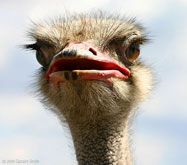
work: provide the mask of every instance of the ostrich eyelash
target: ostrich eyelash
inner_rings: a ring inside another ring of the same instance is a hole
[[[24,48],[32,50],[39,50],[41,48],[36,44],[38,43],[36,43],[32,44],[24,45]]]

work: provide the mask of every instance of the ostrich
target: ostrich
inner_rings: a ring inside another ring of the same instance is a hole
[[[42,98],[41,101],[58,116],[61,121],[67,123],[70,130],[75,148],[77,161],[79,165],[128,165],[132,164],[131,154],[129,140],[129,121],[131,118],[133,110],[137,106],[139,102],[145,99],[151,89],[152,83],[152,77],[149,68],[138,59],[140,52],[140,45],[144,44],[148,40],[143,27],[134,20],[121,16],[109,15],[101,13],[97,14],[81,14],[71,15],[44,22],[39,24],[35,23],[29,34],[35,42],[24,46],[28,49],[36,51],[36,56],[37,60],[42,66],[37,77],[37,90]]]

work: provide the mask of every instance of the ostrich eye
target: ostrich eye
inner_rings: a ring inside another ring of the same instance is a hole
[[[37,50],[36,53],[36,58],[39,63],[45,68],[47,65],[47,60],[48,62],[47,58],[41,50]]]
[[[127,49],[125,53],[126,55],[126,59],[127,57],[128,61],[132,62],[136,60],[138,57],[140,53],[140,51],[139,44],[137,43],[132,43]]]

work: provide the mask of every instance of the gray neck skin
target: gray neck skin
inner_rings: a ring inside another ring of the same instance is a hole
[[[120,120],[120,118],[114,117],[118,120],[115,120],[113,116],[112,118],[108,118],[104,120],[98,121],[94,123],[90,124],[77,124],[70,125],[70,127],[72,134],[76,151],[76,154],[79,165],[131,165],[131,161],[129,148],[128,137],[128,132],[127,123],[124,118]]]

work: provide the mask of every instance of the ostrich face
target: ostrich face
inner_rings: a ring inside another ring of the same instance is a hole
[[[139,62],[138,61],[138,57],[140,53],[140,45],[146,42],[146,38],[142,27],[138,25],[133,21],[115,17],[99,16],[88,16],[83,15],[79,16],[61,19],[56,20],[50,23],[40,24],[36,24],[31,33],[32,38],[36,41],[34,44],[26,45],[27,48],[36,50],[36,56],[38,61],[42,66],[38,79],[39,90],[43,97],[43,101],[48,103],[55,109],[59,109],[55,112],[62,114],[68,120],[89,121],[94,120],[119,113],[128,114],[131,107],[136,105],[136,103],[144,98],[151,88],[151,75],[148,68]]]

